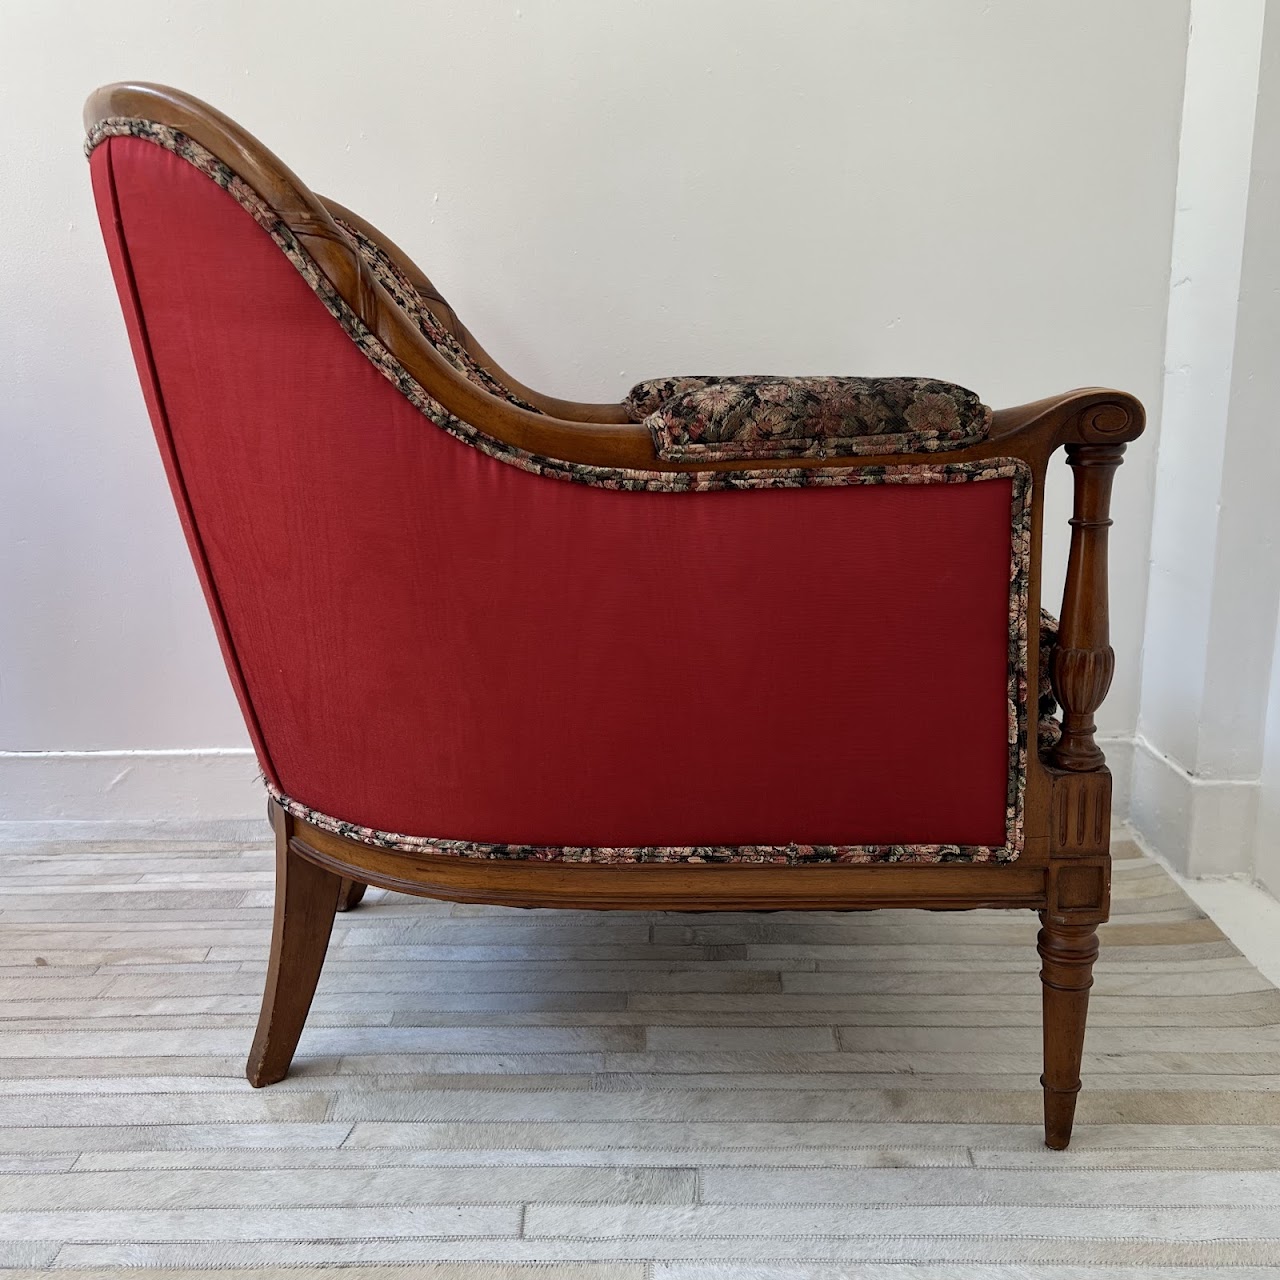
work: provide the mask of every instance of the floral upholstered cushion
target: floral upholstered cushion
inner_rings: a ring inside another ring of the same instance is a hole
[[[640,422],[680,394],[736,379],[728,377],[689,375],[647,380],[636,384],[628,394],[625,403],[632,422]]]
[[[973,392],[951,383],[914,378],[788,377],[756,375],[735,377],[687,376],[647,381],[634,386],[626,401],[630,417],[649,426],[658,456],[673,460],[716,460],[845,456],[931,452],[956,449],[984,439],[990,426],[991,412]]]

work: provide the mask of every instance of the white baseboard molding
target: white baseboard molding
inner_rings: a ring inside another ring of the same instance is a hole
[[[150,840],[193,841],[224,840],[261,842],[271,837],[265,820],[266,800],[254,754],[249,748],[80,752],[0,752],[0,841]]]
[[[1195,777],[1139,734],[1134,740],[1131,797],[1127,817],[1142,840],[1181,875],[1195,878],[1252,875],[1254,835],[1261,787],[1258,779],[1210,779]]]
[[[265,819],[265,795],[255,757],[249,748],[79,752],[0,752],[0,841],[51,842],[107,841],[207,841],[264,842],[271,838]],[[1134,741],[1127,737],[1099,738],[1114,776],[1113,815],[1117,824],[1128,819]]]

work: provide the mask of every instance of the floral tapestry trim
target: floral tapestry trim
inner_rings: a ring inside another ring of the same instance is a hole
[[[1011,862],[1017,858],[1023,843],[1025,790],[1028,756],[1028,587],[1031,529],[1031,471],[1018,459],[992,459],[986,462],[897,468],[873,467],[835,473],[845,477],[843,483],[922,484],[1008,479],[1012,481],[1009,627],[1007,704],[1010,769],[1006,801],[1006,840],[1000,847],[948,844],[664,846],[622,847],[565,847],[482,842],[395,833],[355,824],[316,810],[267,783],[268,792],[288,813],[326,831],[376,847],[431,856],[457,856],[477,859],[608,864],[649,863],[744,863],[790,865],[813,863],[880,863]]]
[[[762,470],[664,472],[638,468],[607,467],[540,456],[485,434],[449,412],[422,387],[381,343],[328,280],[285,221],[238,174],[193,139],[172,127],[141,119],[118,117],[100,121],[90,130],[84,146],[87,155],[109,137],[132,136],[161,146],[192,164],[235,199],[262,226],[368,360],[436,426],[491,457],[531,473],[614,490],[633,491],[699,492],[739,489],[820,487],[850,482],[843,469],[806,468]]]
[[[487,369],[478,363],[466,348],[435,315],[415,286],[391,256],[376,242],[353,225],[340,218],[335,218],[336,225],[351,241],[379,283],[413,322],[431,345],[459,372],[490,394],[535,413],[542,413],[539,409],[519,397]]]
[[[324,829],[383,848],[492,859],[583,862],[745,862],[774,863],[833,862],[1007,862],[1016,859],[1022,848],[1028,736],[1028,580],[1030,561],[1032,473],[1020,459],[996,457],[972,462],[903,466],[884,465],[673,472],[599,466],[540,456],[489,436],[447,411],[397,361],[325,276],[288,224],[233,170],[183,132],[148,120],[112,117],[95,125],[85,141],[86,155],[109,137],[131,136],[159,145],[192,164],[236,200],[265,230],[367,359],[434,425],[490,457],[536,475],[613,490],[686,493],[783,488],[836,487],[858,484],[912,485],[1008,479],[1012,480],[1008,705],[1010,765],[1006,804],[1006,840],[999,847],[946,844],[831,846],[802,845],[592,849],[492,844],[374,831],[313,810],[295,799],[271,790],[287,811]]]
[[[680,377],[639,384],[626,401],[632,417],[656,404],[642,420],[651,432],[658,457],[674,461],[717,461],[786,458],[818,458],[932,452],[961,448],[986,438],[992,413],[973,392],[951,383],[921,378],[785,377],[752,375],[736,377]]]
[[[1051,749],[1061,739],[1062,727],[1057,715],[1059,709],[1053,689],[1051,675],[1051,657],[1058,640],[1059,626],[1058,619],[1042,608],[1040,614],[1038,674],[1038,747],[1042,752]]]

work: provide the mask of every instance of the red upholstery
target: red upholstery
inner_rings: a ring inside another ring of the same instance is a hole
[[[143,140],[115,137],[92,153],[95,192],[151,411],[198,562],[233,677],[267,776],[297,800],[353,822],[405,833],[509,842],[587,845],[948,842],[998,846],[1006,835],[1009,481],[688,494],[618,492],[532,475],[479,453],[433,426],[369,363],[262,229],[226,193],[181,158]]]

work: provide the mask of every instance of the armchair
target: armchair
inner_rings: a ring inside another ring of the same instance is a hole
[[[155,85],[109,85],[87,102],[88,152],[100,220],[154,431],[231,678],[265,777],[276,840],[276,907],[264,1002],[246,1073],[256,1087],[286,1075],[317,984],[335,912],[355,905],[367,884],[454,901],[599,909],[732,910],[1004,907],[1041,913],[1046,1142],[1065,1148],[1074,1116],[1097,926],[1108,917],[1110,782],[1091,719],[1110,686],[1106,557],[1111,478],[1145,418],[1131,395],[1091,388],[993,414],[965,389],[918,379],[670,378],[640,385],[622,404],[582,404],[540,394],[505,373],[405,254],[357,215],[317,196],[245,130],[193,97]],[[1042,491],[1051,456],[1063,446],[1076,481],[1070,557],[1059,631],[1040,630]]]

